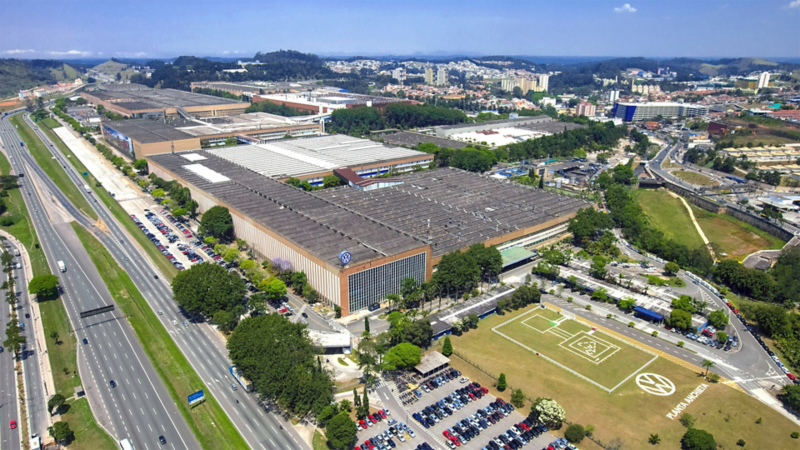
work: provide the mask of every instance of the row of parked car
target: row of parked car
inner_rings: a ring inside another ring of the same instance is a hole
[[[204,262],[204,258],[196,253],[193,248],[188,245],[184,244],[178,244],[177,247],[184,255],[186,255],[189,260],[194,263],[200,263]]]
[[[453,414],[453,411],[461,409],[469,403],[478,399],[489,392],[487,389],[476,382],[472,382],[468,386],[460,388],[438,401],[413,414],[412,417],[427,428],[433,426],[441,420]]]
[[[462,445],[479,435],[481,431],[486,429],[490,426],[497,424],[501,419],[510,415],[513,410],[513,406],[502,401],[502,399],[497,399],[486,407],[478,410],[472,415],[456,423],[453,427],[449,428],[442,433],[444,437],[448,440],[447,444],[453,449]],[[536,432],[541,433],[538,428]]]
[[[577,447],[570,443],[564,438],[560,438],[550,443],[547,448],[542,450],[577,450]]]
[[[508,430],[490,441],[482,450],[516,450],[521,448],[529,443],[535,438],[539,436],[548,429],[540,424],[535,424],[527,418],[519,423],[514,425]]]
[[[461,374],[461,372],[455,369],[449,369],[437,375],[432,376],[427,379],[420,382],[419,388],[414,392],[419,398],[423,395],[421,391],[428,393],[437,388],[450,381],[458,378]]]
[[[170,214],[168,210],[165,209],[160,212],[164,217],[179,229],[187,239],[191,239],[194,237],[190,230],[189,230],[176,218]]]
[[[404,422],[398,422],[394,419],[389,419],[388,424],[390,425],[388,429],[368,439],[362,444],[353,450],[386,450],[396,448],[395,438],[401,442],[406,442],[406,434],[411,439],[416,437],[415,433]]]
[[[157,248],[161,253],[165,255],[176,268],[180,271],[186,270],[182,263],[176,259],[174,255],[163,245],[155,234],[149,231],[147,227],[133,214],[130,217]],[[152,212],[146,210],[146,215],[154,224],[153,219],[158,220]]]

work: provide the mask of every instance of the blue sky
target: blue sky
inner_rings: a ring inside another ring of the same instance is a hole
[[[619,0],[526,0],[473,0],[271,1],[86,0],[24,1],[0,0],[0,57],[44,58],[171,57],[182,55],[251,57],[256,51],[290,49],[321,54],[372,55],[449,54],[581,56],[720,57],[800,57],[800,0]]]

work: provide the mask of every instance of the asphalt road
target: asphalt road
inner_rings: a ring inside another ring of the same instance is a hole
[[[19,408],[17,391],[15,382],[16,378],[14,357],[12,352],[5,350],[0,355],[0,450],[16,450],[21,448],[21,436],[26,433],[20,430],[19,426],[15,430],[10,429],[10,423],[13,419],[19,425]],[[0,326],[4,331],[10,319],[11,307],[7,306],[7,312],[0,314]],[[0,281],[5,283],[8,279],[5,273],[0,272]],[[23,282],[23,280],[18,279],[17,282]],[[5,339],[5,334],[3,330],[3,339]],[[18,310],[18,314],[22,311]]]
[[[201,379],[250,446],[256,449],[306,449],[311,448],[278,412],[259,402],[255,394],[246,394],[229,372],[230,362],[224,342],[215,330],[205,322],[194,320],[192,315],[186,313],[173,301],[171,288],[164,276],[157,271],[137,242],[127,232],[100,200],[95,201],[94,194],[88,194],[80,190],[110,230],[110,234],[95,232],[96,236],[125,270],[155,312],[161,311],[158,317]],[[45,142],[76,184],[82,182],[81,176],[42,132],[39,137]],[[92,222],[80,214],[72,206],[74,216],[79,214],[84,222]],[[61,204],[70,203],[63,195],[58,195]],[[239,388],[235,392],[231,386],[235,382]],[[173,320],[177,322],[178,326],[173,325]]]
[[[38,167],[28,152],[19,147],[20,140],[8,118],[4,117],[0,124],[0,130],[7,149],[18,168],[25,167],[26,188],[23,192],[27,206],[52,272],[58,275],[64,292],[62,297],[78,343],[78,362],[83,386],[97,419],[115,439],[129,438],[136,447],[141,449],[160,448],[158,437],[162,435],[167,439],[167,449],[199,449],[199,444],[178,411],[142,348],[129,324],[119,310],[83,319],[79,317],[80,312],[114,303],[112,297],[86,251],[69,223],[61,223],[45,213],[43,201],[49,200],[55,203],[57,198],[65,210],[82,223],[86,220],[63,196]],[[55,261],[64,261],[67,272],[60,273]],[[117,387],[109,386],[112,379]],[[34,176],[38,182],[32,187]],[[87,345],[81,342],[87,338]]]

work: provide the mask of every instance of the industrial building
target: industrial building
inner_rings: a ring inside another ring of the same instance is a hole
[[[537,116],[505,120],[489,121],[476,124],[466,124],[441,127],[436,131],[438,136],[440,129],[445,128],[445,134],[449,133],[448,138],[459,142],[474,143],[494,147],[516,143],[577,128],[585,128],[585,125],[566,122],[558,122],[547,116]]]
[[[156,89],[136,84],[109,84],[100,86],[95,91],[81,92],[81,96],[94,106],[102,105],[106,109],[124,116],[134,118],[160,118],[191,117],[195,118],[224,116],[242,114],[249,104],[241,101],[172,89]]]
[[[469,123],[452,125],[448,125],[436,127],[436,135],[441,138],[447,138],[455,134],[486,131],[495,129],[517,127],[521,125],[535,124],[539,124],[547,122],[553,122],[554,118],[544,115],[539,116],[523,117],[513,119],[488,121],[477,123]]]
[[[615,102],[612,111],[612,116],[628,122],[644,120],[648,120],[660,116],[665,118],[684,117],[695,117],[708,115],[710,109],[706,106],[679,103],[661,102],[637,103],[631,103]]]
[[[337,109],[353,108],[359,106],[368,106],[381,108],[391,103],[400,102],[410,102],[410,100],[359,94],[352,94],[327,90],[318,90],[311,92],[274,94],[268,95],[254,95],[253,103],[265,101],[298,109],[311,114],[323,114],[330,113]]]
[[[224,145],[227,138],[232,136],[245,143],[257,143],[281,139],[287,136],[294,137],[307,137],[321,134],[322,125],[309,120],[295,119],[264,113],[249,113],[240,115],[197,119],[174,118],[169,120],[139,119],[102,122],[100,129],[106,142],[135,159],[141,159],[148,155],[176,151],[180,151]]]
[[[258,81],[234,82],[220,82],[214,81],[192,82],[191,85],[192,92],[196,88],[209,89],[226,92],[235,95],[243,96],[251,98],[255,95],[262,94],[269,94],[283,92],[299,92],[319,89],[319,86],[315,80],[306,80],[308,81],[286,82]]]
[[[387,294],[399,292],[402,280],[408,276],[420,282],[428,280],[444,253],[465,249],[474,244],[496,245],[501,252],[509,250],[531,252],[525,249],[543,242],[564,237],[569,220],[579,208],[592,206],[584,201],[451,168],[402,174],[390,185],[378,189],[364,190],[346,186],[308,192],[259,173],[250,166],[224,159],[221,150],[192,151],[149,156],[150,171],[167,180],[176,180],[188,187],[202,212],[218,204],[227,207],[232,215],[236,236],[247,241],[252,250],[265,258],[287,260],[295,271],[303,270],[325,304],[341,306],[343,317],[382,301]],[[301,140],[310,148],[314,142],[324,151],[335,153],[333,138],[354,139],[345,137],[328,136]],[[261,151],[249,146],[238,148],[237,152]]]

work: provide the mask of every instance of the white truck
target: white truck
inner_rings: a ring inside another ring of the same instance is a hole
[[[61,272],[66,272],[66,267],[63,261],[58,261],[58,266]]]
[[[83,187],[85,191],[85,192],[90,193],[92,192],[90,186],[88,184],[84,184]]]

